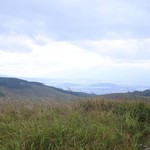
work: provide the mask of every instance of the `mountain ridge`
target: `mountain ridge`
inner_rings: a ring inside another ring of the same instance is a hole
[[[82,97],[91,96],[91,94],[89,94],[81,92],[77,92],[69,91],[54,87],[45,85],[45,84],[39,82],[29,81],[21,79],[15,78],[4,77],[0,77],[0,96],[17,96],[34,97],[49,97],[62,99],[67,98]]]

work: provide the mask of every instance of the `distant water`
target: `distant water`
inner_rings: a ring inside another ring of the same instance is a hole
[[[34,78],[23,78],[29,81],[35,81],[43,83],[49,86],[52,86],[60,88],[67,90],[71,90],[74,91],[90,93],[99,94],[117,93],[133,92],[133,91],[137,90],[142,91],[148,89],[150,89],[150,86],[144,85],[139,85],[126,83],[116,82],[103,82],[99,81],[83,80],[64,80],[52,79]]]

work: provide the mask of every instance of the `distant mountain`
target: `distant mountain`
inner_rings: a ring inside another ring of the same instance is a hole
[[[92,96],[89,94],[88,94],[81,92],[77,92],[69,91],[58,88],[57,88],[50,86],[46,86],[45,84],[37,82],[30,82],[25,80],[14,78],[10,78],[0,77],[0,96],[15,96],[32,97],[46,97],[60,99],[68,99],[78,97]]]

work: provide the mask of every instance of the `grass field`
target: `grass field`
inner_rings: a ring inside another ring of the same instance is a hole
[[[130,100],[113,100],[113,101],[105,99],[99,98],[92,98],[90,99],[81,100],[73,101],[64,101],[60,102],[52,100],[35,101],[12,101],[4,99],[0,101],[0,150],[139,150],[143,150],[150,146],[150,104],[149,102]]]

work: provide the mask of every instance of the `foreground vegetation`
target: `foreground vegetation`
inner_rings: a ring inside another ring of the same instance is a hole
[[[0,150],[139,150],[146,149],[146,147],[150,147],[150,103],[146,102],[131,100],[133,101],[125,100],[119,100],[113,101],[105,99],[99,98],[93,98],[84,100],[68,102],[62,102],[50,101],[46,100],[41,102],[22,101],[16,101],[11,102],[6,100],[1,100],[0,105]]]

